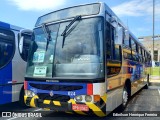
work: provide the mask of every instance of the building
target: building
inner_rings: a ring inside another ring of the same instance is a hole
[[[139,37],[139,39],[141,42],[148,50],[151,54],[152,55],[152,59],[156,62],[160,62],[160,35],[156,35],[154,38],[154,57],[153,54],[153,36],[147,36]]]

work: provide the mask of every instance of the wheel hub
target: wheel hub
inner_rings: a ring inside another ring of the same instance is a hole
[[[125,106],[127,104],[128,98],[128,94],[126,90],[124,90],[123,93],[123,105]]]

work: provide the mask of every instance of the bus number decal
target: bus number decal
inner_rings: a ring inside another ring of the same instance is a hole
[[[68,95],[71,96],[75,96],[76,94],[76,93],[72,91],[68,91]]]

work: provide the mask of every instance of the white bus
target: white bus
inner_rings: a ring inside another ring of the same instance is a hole
[[[9,23],[0,22],[0,105],[17,101],[20,101],[21,104],[23,104],[24,98],[23,96],[24,92],[23,88],[24,76],[26,67],[26,63],[28,56],[28,52],[31,42],[31,31],[28,30],[28,32],[25,30],[26,33],[21,35],[19,34],[20,32],[23,33],[23,29],[19,27],[8,24]],[[20,44],[20,38],[22,38],[26,41],[22,43],[24,45]],[[23,45],[23,50],[22,48]],[[21,53],[20,51],[21,49]]]

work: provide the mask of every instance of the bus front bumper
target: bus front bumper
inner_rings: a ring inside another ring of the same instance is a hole
[[[27,106],[43,108],[49,110],[54,110],[62,112],[76,113],[84,115],[95,115],[101,117],[106,116],[105,106],[106,108],[106,102],[99,101],[101,102],[101,106],[99,106],[99,103],[82,103],[84,104],[80,103],[76,103],[74,99],[70,99],[68,102],[64,102],[48,100],[43,100],[39,99],[37,95],[36,95],[33,97],[24,96],[25,103]],[[85,110],[73,110],[73,105],[72,107],[73,103],[75,105],[80,105],[87,106],[88,108],[88,110],[84,109]]]

